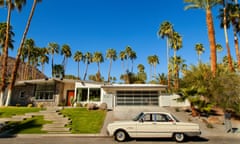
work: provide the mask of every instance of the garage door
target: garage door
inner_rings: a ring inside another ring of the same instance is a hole
[[[158,91],[117,91],[116,100],[116,106],[143,106],[141,105],[148,106],[154,106],[152,105],[158,106],[159,104],[159,98]]]

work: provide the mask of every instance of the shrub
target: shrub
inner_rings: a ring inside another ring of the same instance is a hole
[[[102,103],[99,107],[99,109],[103,110],[107,110],[107,104],[106,103]]]

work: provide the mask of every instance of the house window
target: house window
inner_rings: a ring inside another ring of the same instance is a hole
[[[19,96],[20,98],[24,98],[25,96],[25,91],[21,91]]]
[[[36,88],[35,95],[35,99],[40,101],[41,100],[52,100],[54,99],[53,94],[54,96],[54,86],[56,85],[52,84],[46,84],[48,85],[44,84],[46,85],[37,85]]]
[[[95,101],[100,101],[101,93],[101,92],[100,88],[77,88],[77,101],[81,102],[92,101],[97,102]]]
[[[87,101],[88,93],[88,88],[78,88],[77,91],[77,100],[80,101]]]
[[[90,88],[89,91],[89,100],[92,101],[100,101],[100,88]]]

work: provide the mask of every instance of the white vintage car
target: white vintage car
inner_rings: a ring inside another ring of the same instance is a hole
[[[110,136],[114,136],[115,140],[122,142],[129,138],[174,138],[177,142],[181,142],[184,141],[185,137],[198,136],[202,133],[201,132],[198,124],[182,122],[179,121],[176,117],[169,113],[163,112],[141,112],[138,116],[131,121],[118,121],[108,124],[107,129],[108,135]]]

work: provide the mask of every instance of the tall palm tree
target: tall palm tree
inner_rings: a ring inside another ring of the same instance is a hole
[[[170,43],[171,47],[174,51],[174,58],[176,56],[176,52],[181,48],[182,48],[182,36],[180,36],[180,34],[175,31],[174,31],[171,40],[170,38]]]
[[[174,87],[176,91],[179,87],[179,74],[180,68],[181,68],[185,61],[186,60],[184,60],[179,56],[174,56],[173,58],[172,56],[171,63],[173,63],[174,69],[173,67],[174,81]]]
[[[148,64],[150,65],[150,80],[152,80],[152,76],[153,78],[152,73],[152,72],[154,65],[154,64],[156,60],[154,57],[154,56],[151,55],[147,57]]]
[[[11,98],[12,90],[16,80],[18,68],[20,63],[21,52],[23,47],[24,42],[26,38],[30,25],[35,9],[38,2],[41,2],[41,0],[34,0],[27,23],[25,29],[20,43],[20,47],[19,47],[16,59],[12,73],[11,78],[11,80],[8,92],[6,104],[4,105],[8,106],[10,102]]]
[[[87,73],[88,69],[88,65],[91,63],[92,63],[93,56],[92,55],[90,52],[86,52],[84,56],[84,62],[86,65],[86,67],[83,80],[86,80]]]
[[[59,53],[59,45],[57,43],[53,42],[52,42],[48,44],[48,51],[50,55],[51,53],[52,57],[52,61],[51,65],[52,69],[52,75],[53,77],[53,73],[54,59],[54,55],[55,53]]]
[[[201,54],[205,52],[205,49],[202,43],[198,43],[196,44],[195,45],[195,49],[197,53],[198,57],[198,61],[200,64],[201,61],[201,57],[200,59],[201,55]]]
[[[0,23],[0,56],[3,51],[5,45],[6,33],[7,24],[4,22],[5,23]],[[8,49],[9,47],[12,51],[14,47],[13,44],[14,40],[12,39],[14,36],[15,35],[13,31],[12,30],[12,26],[10,26],[9,35]]]
[[[6,79],[7,67],[8,55],[8,51],[9,45],[8,47],[10,36],[11,31],[10,33],[11,23],[11,11],[15,8],[17,8],[18,11],[21,11],[23,5],[25,5],[26,1],[27,0],[9,0],[7,1],[2,1],[0,4],[0,6],[2,6],[6,5],[8,9],[7,20],[6,35],[4,43],[3,53],[2,66],[2,84],[1,88],[0,99],[4,98],[3,97],[3,94],[6,88]],[[3,105],[2,100],[0,103],[0,106]]]
[[[122,62],[122,68],[124,71],[124,62],[127,58],[127,55],[125,51],[120,51],[119,56],[119,57]]]
[[[131,72],[133,73],[134,60],[137,58],[136,52],[134,51],[132,51],[129,56],[130,60],[132,61]]]
[[[107,50],[106,54],[106,58],[110,60],[109,68],[108,73],[108,82],[110,82],[110,78],[111,78],[110,74],[112,66],[112,62],[116,60],[117,60],[117,53],[115,49],[111,48]]]
[[[219,17],[221,22],[220,27],[224,29],[225,41],[227,50],[227,54],[229,63],[228,68],[229,66],[229,70],[233,72],[234,70],[232,62],[231,53],[229,43],[228,34],[227,30],[230,26],[229,27],[229,22],[227,20],[228,15],[227,14],[226,9],[227,5],[225,4],[225,0],[223,0],[223,9],[220,9],[220,15],[217,17]]]
[[[29,75],[29,70],[31,59],[33,55],[35,44],[34,40],[32,39],[26,39],[23,46],[23,49],[25,49],[27,53],[27,63],[24,70],[24,75],[25,73],[24,79],[28,79]]]
[[[66,71],[67,59],[71,57],[72,55],[70,46],[66,44],[65,44],[62,46],[61,53],[64,57],[62,64],[63,65],[64,73]]]
[[[80,74],[79,76],[80,70],[79,62],[81,61],[85,61],[83,60],[84,58],[83,53],[79,51],[76,51],[74,55],[74,62],[75,60],[78,64],[78,79],[80,79]]]
[[[48,65],[49,61],[48,52],[47,48],[41,48],[40,51],[40,62],[42,67],[42,71],[41,69],[42,73],[44,73],[44,67],[46,62]]]
[[[185,7],[185,10],[192,9],[204,9],[206,13],[206,19],[208,31],[208,37],[210,45],[210,54],[211,66],[211,70],[214,77],[216,74],[217,65],[216,48],[215,32],[214,27],[212,13],[211,9],[215,6],[221,3],[223,1],[221,0],[184,0],[184,2],[190,4]]]
[[[129,61],[128,60],[129,60],[131,55],[133,51],[131,47],[130,46],[126,46],[125,50],[126,56],[127,61],[128,61],[127,66],[127,71],[129,71]]]
[[[220,9],[220,13],[218,17],[220,19],[221,23],[221,25],[220,26],[224,28],[225,35],[226,34],[227,34],[225,29],[229,28],[231,24],[233,30],[234,38],[234,43],[236,54],[237,59],[238,63],[238,69],[240,69],[240,56],[239,49],[238,38],[237,34],[240,24],[239,26],[240,17],[239,15],[240,7],[237,1],[233,2],[227,0],[225,5],[224,0],[223,1],[224,6],[223,9]],[[226,41],[228,41],[228,37],[226,37]],[[228,55],[229,59],[230,59],[231,56]],[[229,45],[228,43],[227,47]]]
[[[100,52],[94,52],[93,57],[93,62],[96,62],[98,67],[98,71],[96,76],[96,80],[99,81],[101,81],[100,64],[100,63],[104,62],[104,58],[102,53]]]
[[[169,48],[170,46],[169,41],[172,37],[174,31],[173,26],[170,22],[166,21],[164,21],[160,26],[158,33],[158,34],[161,38],[165,38],[166,36],[167,47],[167,51],[166,49],[167,55],[167,67],[169,68]],[[169,75],[171,74],[168,74],[168,87],[170,87],[170,79]],[[168,68],[168,73],[169,71],[169,70]]]

